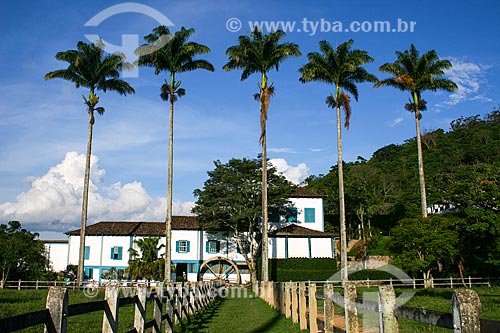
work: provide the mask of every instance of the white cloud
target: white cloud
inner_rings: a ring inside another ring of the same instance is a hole
[[[388,125],[390,127],[394,127],[401,123],[404,119],[401,117],[399,117],[389,122]]]
[[[24,226],[33,231],[57,230],[63,232],[80,227],[81,209],[83,193],[83,186],[85,155],[74,152],[68,152],[62,162],[50,168],[47,173],[39,177],[30,177],[26,179],[31,183],[31,188],[25,192],[19,194],[14,202],[0,203],[0,219],[5,222],[11,220],[19,220]],[[99,158],[93,155],[91,159],[91,170],[89,194],[88,223],[90,224],[105,220],[112,220],[161,221],[165,219],[166,211],[166,198],[152,198],[139,181],[122,184],[118,182],[108,187],[100,187],[106,170],[99,168]],[[177,201],[173,203],[173,215],[190,215],[194,202],[183,202]]]
[[[299,184],[303,182],[305,178],[309,175],[309,169],[305,163],[301,163],[296,166],[290,166],[286,160],[282,158],[277,158],[275,159],[270,159],[269,162],[276,168],[278,172],[283,174],[286,179],[295,184]]]
[[[268,151],[274,153],[295,153],[295,151],[291,148],[269,148]]]
[[[449,61],[452,63],[453,67],[445,72],[448,78],[457,84],[458,89],[449,95],[449,99],[448,100],[437,105],[439,107],[450,107],[465,101],[477,100],[490,101],[492,100],[484,95],[481,89],[486,82],[485,76],[486,72],[491,66],[464,61],[450,56]]]

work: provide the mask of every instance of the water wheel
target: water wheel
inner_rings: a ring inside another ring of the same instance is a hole
[[[222,280],[227,282],[239,284],[241,283],[241,279],[239,270],[237,266],[233,261],[229,259],[224,257],[218,256],[209,259],[202,263],[198,275],[198,281]]]

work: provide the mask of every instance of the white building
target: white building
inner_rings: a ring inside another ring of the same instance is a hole
[[[239,253],[237,244],[230,232],[207,232],[201,229],[194,216],[174,216],[172,223],[172,261],[175,266],[177,276],[185,276],[190,282],[202,279],[221,278],[236,282],[250,281],[250,277],[244,257]],[[286,220],[282,217],[270,218],[271,231],[269,237],[269,258],[287,258],[300,257],[305,258],[334,257],[334,238],[332,234],[323,232],[324,228],[323,197],[300,189],[295,196],[289,199],[295,205]],[[165,222],[100,222],[86,227],[85,258],[85,273],[89,279],[100,281],[102,274],[113,267],[120,271],[128,267],[129,249],[138,249],[134,241],[141,238],[156,236],[161,237],[160,243],[165,244]],[[79,244],[79,229],[65,233],[69,236],[66,252],[61,249],[60,254],[67,253],[66,259],[56,258],[63,263],[53,263],[53,267],[64,267],[68,264],[78,264]]]

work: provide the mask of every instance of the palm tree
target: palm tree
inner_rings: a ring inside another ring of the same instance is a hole
[[[426,102],[421,97],[422,92],[428,90],[436,91],[438,90],[455,91],[458,87],[454,82],[448,79],[444,78],[444,70],[450,69],[452,65],[450,61],[440,59],[435,50],[429,51],[420,57],[418,51],[412,43],[410,49],[403,52],[396,51],[397,59],[394,63],[387,63],[378,68],[382,72],[391,74],[393,77],[387,78],[376,83],[374,87],[387,86],[391,86],[401,90],[410,92],[411,96],[410,102],[405,105],[406,110],[414,113],[415,117],[417,146],[421,201],[421,210],[423,218],[427,217],[426,189],[425,184],[423,160],[421,141],[420,120],[422,116],[421,111],[426,110]]]
[[[136,244],[140,251],[133,248],[129,249],[130,256],[129,265],[125,271],[130,274],[131,279],[144,278],[150,280],[163,277],[162,276],[164,266],[163,259],[158,257],[158,250],[164,245],[158,246],[158,242],[160,241],[160,237],[145,237],[145,238],[134,240],[135,245]]]
[[[342,282],[348,281],[347,262],[347,247],[344,194],[343,173],[342,144],[341,135],[341,107],[344,111],[345,117],[344,127],[348,130],[351,112],[350,97],[346,92],[350,93],[358,101],[358,90],[356,84],[364,82],[376,82],[377,78],[373,75],[368,73],[362,66],[365,64],[373,61],[366,51],[356,49],[352,50],[351,47],[354,42],[351,40],[341,44],[335,49],[326,41],[319,41],[319,47],[322,54],[315,52],[309,53],[307,57],[309,62],[299,69],[301,75],[300,81],[304,83],[312,81],[317,81],[335,85],[335,95],[330,94],[326,99],[326,102],[329,107],[336,109],[337,133],[338,168],[339,190],[339,208],[340,222]]]
[[[94,111],[101,115],[106,111],[103,107],[98,107],[99,99],[95,91],[115,91],[122,95],[131,94],[135,93],[134,89],[126,82],[119,78],[119,71],[127,66],[122,55],[116,54],[104,55],[102,40],[95,44],[90,44],[80,41],[77,45],[77,50],[70,50],[59,52],[55,56],[57,60],[65,61],[69,64],[67,68],[50,72],[45,75],[45,80],[60,78],[74,83],[76,88],[85,87],[89,89],[89,94],[88,98],[83,96],[89,117],[85,173],[80,235],[79,263],[78,264],[77,282],[79,286],[83,280],[84,264],[84,255],[88,202],[88,196],[93,127],[95,121]]]
[[[166,242],[165,253],[165,273],[164,277],[165,281],[171,281],[171,238],[172,216],[172,195],[173,173],[173,127],[174,105],[178,97],[185,96],[185,89],[180,88],[181,81],[176,81],[176,74],[201,69],[209,70],[213,72],[214,68],[212,64],[206,60],[202,59],[194,59],[197,55],[210,53],[210,49],[207,46],[188,40],[196,30],[182,28],[172,36],[169,30],[166,26],[159,26],[153,29],[152,33],[144,37],[146,44],[142,45],[136,52],[139,56],[138,62],[139,66],[145,66],[154,68],[156,76],[164,71],[169,73],[169,80],[162,85],[160,97],[164,100],[170,102],[169,125],[168,160],[168,182],[167,205],[167,215],[165,223]]]
[[[254,99],[260,103],[260,117],[261,133],[259,141],[262,147],[262,281],[268,281],[268,218],[267,195],[267,157],[266,124],[270,99],[274,92],[274,83],[269,84],[267,74],[270,70],[274,69],[278,70],[281,63],[288,58],[301,56],[298,45],[293,43],[279,43],[285,37],[285,33],[281,30],[265,35],[256,26],[249,36],[240,36],[238,39],[239,44],[229,47],[226,52],[229,59],[228,63],[222,67],[226,71],[237,69],[242,69],[241,81],[245,80],[252,74],[256,73],[261,75],[261,81],[259,85],[259,93],[254,94]]]

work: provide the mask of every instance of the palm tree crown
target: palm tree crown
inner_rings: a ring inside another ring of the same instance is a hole
[[[56,78],[60,78],[75,83],[76,88],[82,87],[86,87],[94,92],[100,90],[105,91],[115,91],[122,95],[131,94],[135,92],[133,88],[126,82],[118,78],[120,70],[126,68],[130,65],[123,61],[123,55],[117,54],[104,55],[102,40],[96,44],[88,43],[81,41],[77,43],[77,50],[71,50],[59,52],[55,56],[57,60],[65,61],[69,64],[67,68],[53,71],[46,74],[45,79],[47,80]]]
[[[375,83],[375,87],[390,86],[400,90],[410,92],[413,100],[409,104],[413,104],[413,107],[406,107],[416,114],[415,116],[421,118],[420,111],[425,110],[425,103],[421,103],[421,93],[427,90],[436,91],[438,90],[453,91],[459,87],[452,81],[441,76],[445,76],[445,70],[449,69],[453,66],[449,60],[440,59],[435,50],[431,50],[421,56],[415,46],[411,43],[410,49],[403,52],[396,51],[397,59],[394,63],[386,63],[378,69],[382,72],[390,74],[393,76]]]
[[[307,55],[309,62],[302,67],[298,72],[301,74],[300,81],[304,83],[314,81],[335,85],[335,95],[330,95],[327,99],[327,104],[332,107],[338,106],[343,107],[345,114],[345,127],[349,128],[350,112],[350,98],[342,89],[351,94],[357,102],[359,95],[356,84],[364,82],[376,82],[377,78],[373,75],[367,72],[363,65],[367,63],[373,62],[373,58],[369,56],[366,51],[356,49],[352,50],[351,47],[354,42],[352,39],[341,44],[335,49],[325,40],[319,42],[319,48],[322,53],[312,52]]]

